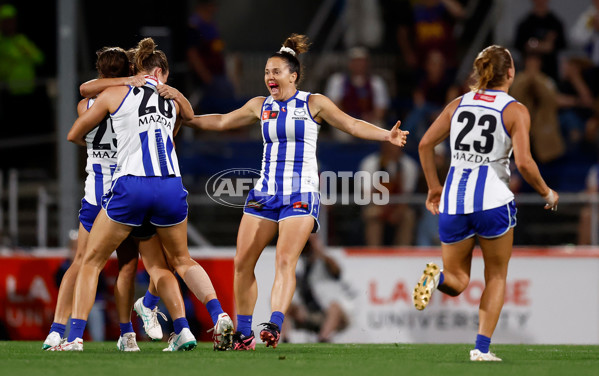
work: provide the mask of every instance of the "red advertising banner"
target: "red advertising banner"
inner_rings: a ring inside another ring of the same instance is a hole
[[[0,257],[0,339],[21,340],[44,340],[52,323],[59,285],[66,259],[61,257],[10,256],[12,257]],[[195,260],[202,265],[211,278],[223,309],[234,318],[233,277],[233,258],[212,258],[206,259],[196,258]],[[116,340],[119,335],[119,327],[114,303],[113,288],[118,272],[118,265],[116,259],[110,259],[102,273],[105,288],[102,295],[105,299],[106,340]],[[194,333],[200,341],[211,341],[211,335],[205,332],[213,326],[210,316],[202,303],[198,301],[191,292],[182,285],[186,302],[190,302],[187,311],[188,320],[194,323],[198,330]],[[140,297],[145,292],[148,284],[144,285],[146,278],[140,277],[135,287]],[[132,320],[139,335],[144,332],[133,311]],[[139,275],[145,274],[140,258],[139,265]],[[146,336],[138,335],[138,340]],[[168,339],[168,332],[164,335]]]

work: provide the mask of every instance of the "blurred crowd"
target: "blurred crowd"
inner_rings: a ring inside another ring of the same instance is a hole
[[[484,22],[496,22],[490,15],[496,2],[468,0],[337,0],[334,5],[333,16],[347,23],[332,50],[343,58],[324,74],[310,70],[322,53],[323,37],[314,36],[311,57],[305,61],[308,74],[323,77],[317,82],[308,82],[304,90],[324,93],[348,114],[390,129],[397,119],[402,120],[402,128],[410,131],[409,143],[404,150],[390,150],[384,145],[378,150],[325,125],[319,138],[325,143],[351,143],[359,160],[348,160],[343,167],[349,170],[386,171],[390,174],[389,191],[394,194],[425,194],[426,190],[418,162],[417,147],[420,138],[448,101],[468,90],[468,76],[458,73],[479,32],[485,31],[483,45],[494,43],[493,29],[484,29]],[[599,0],[590,0],[569,28],[552,7],[551,0],[530,0],[519,3],[528,12],[518,21],[509,46],[516,63],[517,75],[510,94],[529,108],[531,116],[531,145],[533,154],[549,184],[561,192],[598,192],[599,93]],[[197,114],[230,111],[246,101],[241,88],[245,85],[243,54],[228,49],[221,30],[229,26],[218,22],[221,9],[219,0],[190,1],[185,33],[173,36],[184,41],[184,52],[178,55],[181,60],[172,62],[173,76],[191,102]],[[19,26],[19,4],[0,0],[0,122],[16,126],[4,127],[4,137],[19,140],[48,128],[52,121],[37,121],[33,129],[18,126],[31,103],[36,103],[41,113],[52,114],[51,88],[41,89],[36,73],[48,60],[26,30]],[[364,206],[359,215],[361,234],[353,240],[366,245],[437,245],[435,219],[419,208],[404,203],[384,207]],[[575,216],[580,220],[577,243],[590,243],[590,209],[585,208]],[[440,144],[437,155],[440,172],[446,171],[449,163],[448,147]],[[216,136],[185,131],[181,147],[188,141],[214,140]],[[259,131],[243,130],[231,135],[236,139],[260,141]],[[514,170],[512,189],[516,192],[531,192]],[[10,168],[13,161],[4,157],[11,146],[0,145],[2,169]],[[324,146],[319,154],[323,167],[332,157]],[[322,34],[335,32],[325,26]],[[218,140],[223,143],[227,135],[218,135]]]

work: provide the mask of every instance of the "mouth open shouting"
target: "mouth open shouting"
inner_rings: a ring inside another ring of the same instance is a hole
[[[274,97],[278,96],[278,95],[280,92],[280,88],[278,83],[274,82],[268,82],[268,87],[271,95]]]

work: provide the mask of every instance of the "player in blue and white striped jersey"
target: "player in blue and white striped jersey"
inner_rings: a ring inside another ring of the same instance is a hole
[[[77,248],[71,264],[62,279],[58,294],[54,317],[50,332],[43,345],[43,349],[51,349],[60,344],[72,307],[74,285],[76,280],[92,225],[101,207],[101,197],[110,186],[113,170],[116,164],[116,141],[112,128],[111,119],[107,116],[101,120],[91,132],[86,135],[87,156],[85,190],[85,195],[82,200],[79,215],[80,222],[77,239]],[[125,346],[120,350],[133,351],[139,351],[130,319],[138,254],[137,247],[130,238],[119,245],[117,252],[119,263],[119,276],[114,288],[118,317],[122,328],[127,328],[125,331],[121,330],[121,341]],[[105,84],[139,84],[139,78],[129,76],[129,63],[125,51],[117,47],[106,47],[97,52],[98,57],[96,65],[100,78],[98,82]],[[80,116],[93,104],[93,98],[80,100],[77,109]]]
[[[255,97],[240,108],[227,114],[215,114],[196,116],[188,125],[201,129],[214,130],[225,130],[253,124],[260,121],[264,143],[261,176],[248,196],[238,234],[235,267],[234,285],[238,324],[233,346],[236,350],[255,349],[255,339],[252,329],[252,317],[257,297],[256,279],[254,273],[255,266],[264,248],[278,232],[275,278],[271,298],[271,317],[259,335],[268,346],[277,347],[284,315],[290,305],[296,285],[295,270],[299,256],[313,230],[318,228],[319,192],[319,180],[316,156],[317,137],[321,123],[325,122],[341,130],[360,138],[392,143],[400,147],[405,145],[407,133],[399,130],[400,121],[389,131],[343,113],[328,97],[297,90],[297,86],[301,79],[301,66],[297,55],[308,50],[307,37],[293,33],[284,43],[282,48],[271,56],[266,63],[264,80],[270,94],[267,98]]]
[[[101,93],[92,107],[76,120],[68,136],[70,141],[83,145],[83,136],[107,114],[110,114],[117,139],[117,162],[111,187],[102,200],[103,210],[98,215],[91,230],[81,269],[75,287],[71,331],[66,343],[58,350],[65,351],[83,351],[82,335],[92,302],[90,296],[96,288],[99,272],[116,246],[126,238],[134,228],[139,228],[147,221],[154,225],[171,264],[200,301],[205,304],[215,324],[215,348],[230,346],[233,325],[228,315],[223,312],[209,277],[201,266],[190,258],[187,246],[187,193],[182,184],[173,142],[173,133],[178,126],[180,111],[180,102],[185,103],[187,110],[180,113],[184,117],[191,118],[193,111],[187,100],[175,89],[160,96],[169,72],[166,57],[150,37],[139,42],[134,58],[137,70],[145,75],[146,84],[141,87],[111,87]],[[176,311],[175,302],[170,300],[165,280],[173,276],[164,261],[164,257],[161,253],[144,259],[145,266],[170,312]],[[169,345],[164,351],[195,349],[196,341],[184,316],[173,320],[175,331],[169,340]],[[180,100],[171,100],[174,95]]]
[[[422,310],[430,301],[432,292],[437,288],[448,295],[456,296],[465,290],[469,282],[473,247],[477,238],[482,249],[485,267],[485,286],[480,303],[478,337],[469,358],[474,361],[501,361],[489,349],[491,338],[497,324],[503,304],[508,265],[512,251],[513,229],[516,224],[516,210],[513,195],[508,186],[510,176],[509,161],[513,149],[516,165],[522,176],[546,201],[545,209],[557,210],[559,195],[549,188],[541,176],[537,166],[531,155],[529,139],[530,117],[527,108],[507,94],[516,73],[511,55],[504,47],[494,45],[482,50],[474,62],[474,75],[476,82],[471,91],[448,104],[423,137],[419,146],[420,159],[428,185],[427,209],[434,214],[439,214],[439,232],[442,243],[443,271],[434,263],[428,264],[414,291],[413,298],[416,308]],[[440,183],[435,166],[433,148],[449,136],[451,151],[451,166],[444,187]]]

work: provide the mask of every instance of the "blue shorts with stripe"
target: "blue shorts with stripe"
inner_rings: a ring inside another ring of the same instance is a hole
[[[312,216],[315,222],[312,232],[317,232],[320,226],[318,220],[320,201],[320,194],[315,192],[295,193],[288,195],[271,195],[252,189],[248,194],[244,208],[244,213],[276,222],[292,217]]]
[[[87,232],[90,232],[94,222],[101,209],[101,205],[93,205],[89,203],[84,199],[82,199],[81,204],[81,208],[79,212],[79,220]],[[134,237],[142,240],[151,238],[152,236],[156,234],[156,228],[149,221],[145,221],[140,227],[135,227],[130,234]]]
[[[87,232],[90,232],[93,224],[98,214],[101,209],[101,205],[93,205],[88,202],[83,198],[81,201],[81,208],[79,212],[79,220]]]
[[[163,227],[175,225],[182,222],[186,219],[188,211],[187,197],[188,193],[183,186],[181,178],[172,176],[168,177],[144,177],[127,175],[120,177],[114,181],[109,191],[103,196],[102,204],[109,218],[116,222],[136,227],[140,226],[146,221],[156,226]]]
[[[476,235],[485,238],[493,238],[498,237],[504,234],[511,228],[516,227],[516,211],[515,202],[511,201],[510,203],[496,208],[487,210],[474,212],[469,214],[456,214],[452,215],[443,213],[439,214],[439,233],[441,242],[447,244],[456,243]]]

